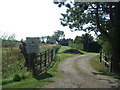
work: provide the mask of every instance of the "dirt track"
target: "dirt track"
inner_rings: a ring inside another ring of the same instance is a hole
[[[58,71],[62,74],[58,77],[55,77],[54,80],[56,81],[45,86],[45,88],[114,88],[118,87],[118,81],[119,80],[115,79],[105,76],[101,75],[94,70],[93,70],[88,61],[97,54],[85,54],[87,55],[76,56],[69,58],[65,60],[59,64],[59,69]]]

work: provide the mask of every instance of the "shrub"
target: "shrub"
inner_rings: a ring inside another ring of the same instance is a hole
[[[15,74],[13,77],[13,81],[20,81],[22,79],[20,75],[19,74]]]
[[[28,77],[33,75],[29,72],[25,72],[27,73],[23,73],[21,77],[22,77],[22,79],[28,78]]]

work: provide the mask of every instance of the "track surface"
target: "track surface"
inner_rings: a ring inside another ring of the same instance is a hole
[[[54,80],[56,81],[47,85],[45,85],[45,88],[117,88],[118,86],[118,81],[117,79],[109,78],[111,77],[101,75],[93,69],[92,68],[89,63],[89,60],[93,57],[97,55],[98,54],[86,54],[84,55],[76,56],[69,58],[65,60],[59,64],[59,68],[58,72],[62,73],[61,74],[59,77],[55,77]]]

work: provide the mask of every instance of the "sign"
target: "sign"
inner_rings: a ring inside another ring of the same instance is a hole
[[[33,37],[35,38],[27,37],[26,38],[26,46],[27,54],[38,53],[39,51],[40,40],[39,37]]]

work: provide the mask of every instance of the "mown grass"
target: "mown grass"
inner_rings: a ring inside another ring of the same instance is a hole
[[[109,72],[105,66],[104,65],[104,64],[99,61],[99,55],[98,55],[94,57],[90,60],[90,63],[93,68],[94,69],[102,75],[111,76],[109,77],[120,79],[120,75],[119,75],[115,73]]]
[[[71,47],[67,46],[62,46],[59,51],[60,52],[62,52],[68,49],[71,49]]]
[[[64,60],[69,57],[75,56],[75,54],[69,54],[59,53],[61,54],[57,54],[55,58],[55,62],[56,61],[54,65],[51,67],[53,68],[51,68],[45,73],[39,76],[35,77],[33,77],[31,76],[18,82],[14,82],[3,85],[3,88],[39,88],[44,87],[45,84],[49,83],[54,82],[54,79],[52,78],[59,76],[60,73],[58,71],[58,66],[59,62]],[[62,46],[60,50],[59,51],[59,52],[67,49],[71,47]]]

